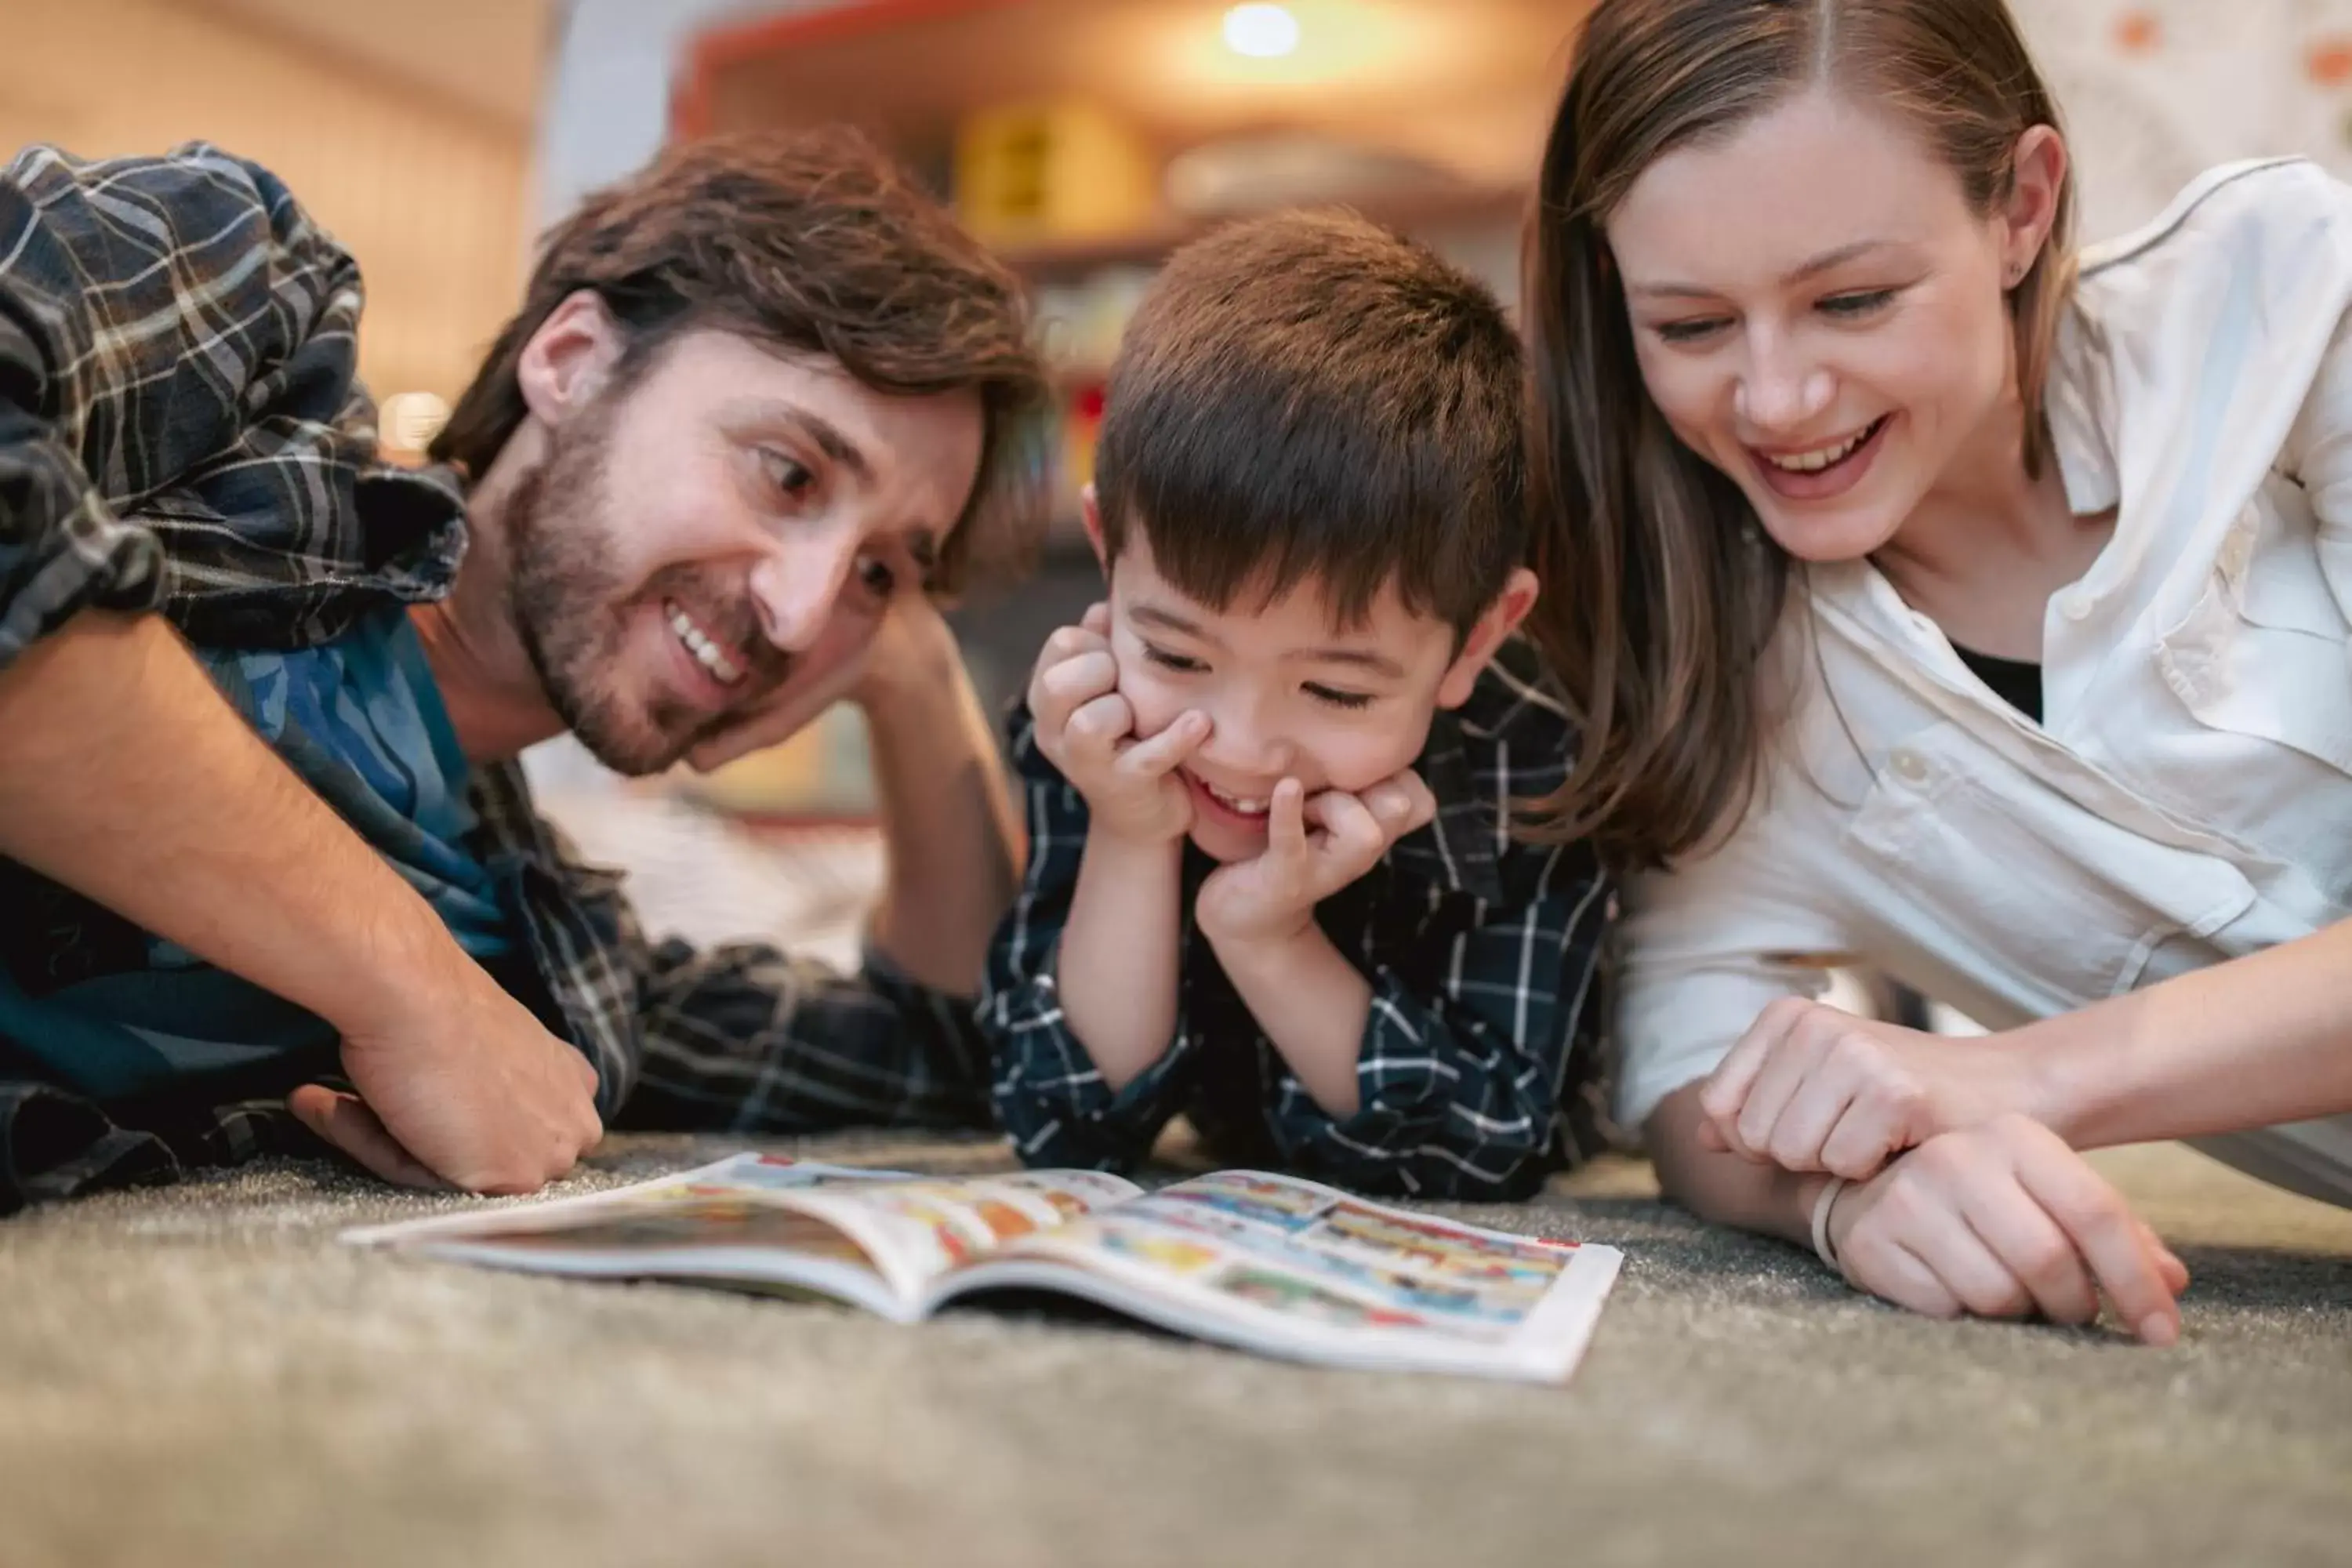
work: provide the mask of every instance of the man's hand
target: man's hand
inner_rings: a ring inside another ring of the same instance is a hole
[[[1204,880],[1194,905],[1201,931],[1213,942],[1279,943],[1307,929],[1318,903],[1365,875],[1396,840],[1427,824],[1435,815],[1434,796],[1417,774],[1408,768],[1357,795],[1327,790],[1308,801],[1297,779],[1279,782],[1268,805],[1268,847],[1255,859],[1222,867]]]
[[[2059,1323],[2085,1324],[2096,1317],[2103,1290],[2132,1331],[2149,1344],[2170,1345],[2180,1334],[2177,1298],[2188,1283],[2187,1269],[2096,1172],[2049,1129],[2023,1115],[2008,1115],[1928,1139],[1870,1181],[1842,1192],[1830,1215],[1830,1236],[1843,1273],[1855,1286],[1930,1317],[2018,1318],[2036,1314]]]
[[[425,984],[403,988],[378,1015],[343,1023],[342,1060],[356,1096],[311,1084],[289,1096],[289,1106],[312,1131],[383,1179],[412,1185],[448,1185],[488,1194],[531,1193],[568,1173],[602,1138],[594,1100],[596,1073],[578,1050],[551,1035],[455,944]]]
[[[1185,787],[1173,773],[1209,736],[1207,716],[1190,710],[1148,741],[1136,738],[1134,710],[1117,689],[1118,670],[1108,639],[1108,608],[1099,604],[1088,608],[1079,626],[1060,628],[1049,637],[1034,670],[1027,696],[1039,749],[1088,804],[1089,831],[1137,843],[1164,843],[1181,837],[1191,827],[1192,807]]]
[[[1769,1005],[1711,1076],[1700,1094],[1702,1144],[1795,1172],[1824,1171],[1856,1181],[1870,1176],[1897,1154],[1944,1132],[1981,1123],[2006,1112],[2037,1110],[2031,1059],[2001,1037],[1956,1040],[1852,1016],[1813,1002],[1790,998]]]

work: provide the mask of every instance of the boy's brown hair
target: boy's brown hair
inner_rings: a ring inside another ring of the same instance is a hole
[[[1409,612],[1440,618],[1465,633],[1492,603],[1525,554],[1518,342],[1492,292],[1427,249],[1352,215],[1292,213],[1234,224],[1177,250],[1135,312],[1114,364],[1095,464],[1106,555],[1115,562],[1130,528],[1143,530],[1158,572],[1192,599],[1222,610],[1241,595],[1271,601],[1314,578],[1344,622],[1358,623],[1391,583]]]
[[[559,304],[580,289],[593,289],[632,337],[616,369],[615,392],[625,391],[680,333],[707,327],[735,331],[788,351],[830,357],[867,387],[897,395],[974,390],[982,401],[988,440],[968,511],[944,544],[933,585],[951,591],[975,563],[1025,551],[1042,518],[1041,467],[1033,445],[1045,385],[1023,286],[861,133],[836,129],[719,136],[674,147],[639,173],[595,194],[547,237],[520,309],[501,332],[428,454],[481,476],[527,414],[515,373],[525,344]]]

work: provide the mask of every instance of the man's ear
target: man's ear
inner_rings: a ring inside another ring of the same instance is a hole
[[[1443,677],[1437,693],[1438,707],[1456,709],[1469,698],[1476,681],[1502,642],[1520,626],[1535,605],[1540,587],[1533,572],[1524,567],[1515,570],[1503,589],[1470,629],[1459,651]]]
[[[544,426],[559,426],[593,401],[608,384],[625,345],[625,332],[600,295],[592,289],[580,289],[566,297],[542,321],[525,344],[517,364],[517,382],[530,414]]]

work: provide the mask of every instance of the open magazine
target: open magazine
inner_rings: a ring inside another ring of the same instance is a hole
[[[1186,1335],[1283,1357],[1342,1365],[1559,1382],[1580,1360],[1622,1261],[1613,1247],[1530,1239],[1381,1206],[1304,1180],[1236,1170],[1198,1177],[1151,1192],[1106,1173],[1051,1170],[951,1179],[860,1171],[748,1152],[680,1174],[589,1195],[352,1230],[343,1239],[443,1259],[572,1276],[690,1279],[832,1298],[907,1323],[961,1297],[1013,1288],[1077,1297]]]

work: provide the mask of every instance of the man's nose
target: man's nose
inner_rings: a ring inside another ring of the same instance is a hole
[[[763,637],[777,649],[796,654],[808,650],[828,622],[855,567],[859,541],[846,531],[830,531],[776,541],[749,574],[748,584]]]

